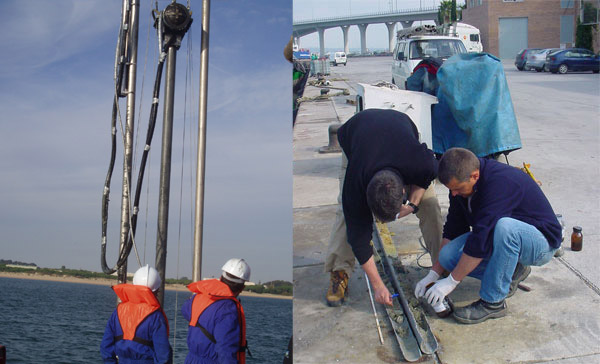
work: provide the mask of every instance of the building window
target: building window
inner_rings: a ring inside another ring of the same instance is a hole
[[[574,6],[574,1],[576,0],[561,0],[561,8],[564,9],[569,8],[573,8]]]
[[[479,0],[478,5],[482,5],[482,1],[484,0]]]
[[[570,43],[574,43],[574,15],[560,15],[560,44]]]
[[[525,0],[504,0],[502,1],[506,3],[511,2],[522,2]]]

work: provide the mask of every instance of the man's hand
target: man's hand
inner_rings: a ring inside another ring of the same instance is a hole
[[[402,205],[400,209],[400,212],[396,215],[396,219],[400,219],[401,218],[409,215],[413,212],[413,208],[407,205]]]
[[[392,302],[389,291],[383,282],[377,270],[374,260],[372,255],[362,266],[372,286],[374,291],[375,299],[379,303],[391,306]]]
[[[375,288],[375,293],[374,291],[375,296],[375,300],[379,303],[390,306],[394,305],[393,304],[392,300],[390,297],[390,293],[386,286],[384,285],[379,288]]]
[[[438,281],[426,292],[425,296],[429,304],[433,306],[441,303],[446,296],[453,291],[460,282],[453,279],[452,274],[449,274],[447,278],[442,279]]]
[[[415,288],[414,295],[418,298],[422,297],[425,294],[426,290],[426,286],[438,280],[439,276],[440,275],[433,270],[430,270],[428,274],[423,279],[418,282]]]

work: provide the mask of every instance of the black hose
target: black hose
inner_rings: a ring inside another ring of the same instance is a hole
[[[144,174],[150,147],[155,128],[158,108],[158,100],[164,62],[164,57],[161,57],[158,64],[153,93],[153,101],[150,113],[148,129],[146,139],[146,146],[143,152],[136,186],[133,209],[133,213],[131,217],[131,222],[130,231],[126,234],[127,238],[123,248],[120,252],[118,260],[113,268],[109,268],[106,262],[106,243],[108,212],[109,194],[109,188],[115,161],[116,147],[116,133],[113,132],[116,128],[117,101],[116,97],[113,107],[112,129],[113,131],[112,141],[111,160],[105,184],[105,191],[102,201],[102,232],[101,263],[102,269],[105,274],[112,274],[125,264],[133,246],[133,239],[135,235],[137,225],[138,209],[142,188]]]
[[[140,164],[134,199],[133,212],[131,220],[131,232],[128,236],[127,242],[125,246],[127,255],[123,257],[125,262],[133,245],[133,239],[135,236],[136,231],[139,206],[139,202],[141,194],[145,169],[152,140],[155,128],[158,108],[158,101],[154,102],[154,100],[158,100],[160,90],[160,86],[164,61],[160,60],[158,65],[153,94],[153,101],[151,109],[147,134],[146,139],[146,146],[143,152]]]
[[[115,97],[113,103],[113,107],[111,123],[111,155],[103,192],[101,212],[102,218],[101,267],[105,274],[111,274],[115,272],[126,263],[132,247],[137,224],[138,209],[147,158],[155,127],[158,107],[158,100],[165,56],[160,56],[157,69],[154,87],[153,98],[147,135],[146,138],[146,146],[143,153],[136,188],[133,211],[131,218],[131,225],[125,235],[125,243],[119,254],[118,260],[113,268],[109,267],[106,260],[107,228],[110,186],[116,158],[116,150],[117,146],[116,133],[116,128],[118,112],[118,99],[127,95],[123,90],[125,70],[127,67],[124,60],[129,58],[124,56],[127,51],[127,34],[122,25],[119,36],[119,53],[122,57],[117,63],[117,68],[115,84]],[[124,13],[124,19],[129,19],[129,12]],[[125,20],[125,25],[129,28]]]
[[[107,266],[106,259],[106,244],[107,228],[108,216],[109,194],[110,186],[116,158],[116,119],[118,98],[115,96],[113,103],[113,108],[111,126],[112,141],[110,163],[105,182],[102,200],[102,234],[101,257],[101,264],[103,272],[107,274],[112,274],[116,270],[112,270]]]
[[[106,249],[107,229],[110,186],[116,158],[116,150],[117,146],[116,135],[116,122],[118,114],[118,99],[124,96],[121,90],[122,81],[125,68],[124,56],[126,48],[126,33],[124,25],[129,29],[127,22],[129,18],[129,12],[127,11],[122,15],[124,20],[119,31],[119,41],[118,39],[119,48],[117,51],[120,56],[116,65],[117,69],[115,83],[115,89],[111,122],[111,154],[108,171],[105,181],[102,200],[101,214],[102,218],[102,225],[101,262],[102,269],[105,274],[113,274],[118,268],[110,270],[106,262]]]

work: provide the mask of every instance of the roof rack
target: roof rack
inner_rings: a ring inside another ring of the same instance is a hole
[[[435,35],[439,34],[437,29],[435,25],[429,25],[421,25],[408,28],[402,29],[397,32],[397,38],[400,39],[408,38],[412,36],[427,35]]]

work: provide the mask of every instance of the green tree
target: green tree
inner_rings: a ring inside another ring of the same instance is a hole
[[[576,35],[575,48],[582,48],[587,49],[593,52],[593,42],[592,29],[592,25],[582,25],[579,19],[577,21]]]
[[[460,9],[457,9],[456,0],[444,0],[440,2],[438,10],[438,23],[441,24],[458,21],[456,20],[463,17],[461,11],[463,7],[462,5]]]
[[[454,22],[457,20],[456,5],[456,0],[452,0],[451,9],[451,21]]]
[[[441,0],[438,10],[438,22],[439,24],[443,24],[448,22],[450,18],[450,10],[452,6],[452,4],[451,0],[443,0],[442,2]]]
[[[598,21],[598,9],[590,2],[585,2],[583,5],[583,23],[586,24],[593,23],[597,23]]]

